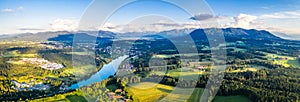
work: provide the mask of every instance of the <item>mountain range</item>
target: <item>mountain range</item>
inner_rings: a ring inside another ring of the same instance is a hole
[[[214,32],[220,32],[224,35],[225,39],[235,38],[239,38],[260,39],[274,39],[272,40],[279,39],[283,39],[269,32],[264,30],[260,30],[250,29],[250,30],[239,28],[208,28],[206,29],[187,29],[173,30],[165,31],[157,33],[140,33],[136,32],[122,33],[117,33],[106,31],[86,31],[70,32],[66,31],[50,32],[44,32],[33,34],[34,33],[30,33],[11,35],[0,35],[0,40],[3,41],[14,41],[12,40],[19,41],[47,41],[56,37],[67,37],[61,35],[86,35],[85,37],[89,36],[94,37],[98,36],[98,38],[114,38],[135,37],[158,37],[157,35],[169,38],[180,37],[188,35],[192,36],[192,38],[197,38],[206,37],[206,34],[214,34]],[[211,33],[207,33],[208,30]]]

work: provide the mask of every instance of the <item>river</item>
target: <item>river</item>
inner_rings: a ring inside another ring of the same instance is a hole
[[[89,78],[85,80],[80,81],[75,84],[73,84],[68,88],[71,89],[75,89],[79,88],[83,86],[87,86],[96,82],[99,82],[106,79],[110,76],[114,75],[118,69],[118,67],[124,59],[125,60],[128,56],[126,55],[124,56],[118,57],[118,58],[113,60],[109,63],[104,65],[101,70],[94,74]]]

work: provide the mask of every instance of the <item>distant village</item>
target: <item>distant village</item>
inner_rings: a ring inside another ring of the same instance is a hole
[[[28,63],[37,65],[41,67],[42,68],[49,70],[55,70],[60,69],[65,67],[61,64],[54,63],[50,62],[49,61],[42,58],[21,58],[23,59],[19,61],[21,62]]]
[[[110,92],[106,93],[108,97],[108,98],[112,100],[115,99],[119,100],[119,102],[126,102],[130,101],[130,99],[126,99],[125,97],[120,94],[125,93],[125,91],[121,89],[116,89],[115,92]],[[101,102],[98,100],[96,100],[96,102]]]
[[[16,81],[12,81],[12,83],[16,86],[13,86],[13,88],[19,91],[23,91],[32,90],[30,91],[35,90],[49,90],[50,88],[50,86],[48,85],[42,84],[44,83],[34,84],[36,85],[32,84],[29,84],[24,82],[20,83]]]

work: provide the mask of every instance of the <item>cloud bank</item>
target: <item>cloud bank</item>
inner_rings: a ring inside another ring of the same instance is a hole
[[[59,18],[57,19],[56,19],[53,21],[49,23],[51,27],[51,30],[56,31],[76,31],[78,26],[78,22],[77,20],[69,19],[63,19]]]
[[[195,16],[189,18],[192,20],[202,21],[209,20],[217,20],[229,18],[226,16],[216,16],[209,14],[196,14],[198,15],[193,15]]]
[[[2,9],[1,12],[10,13],[15,11],[13,9],[5,8],[6,9]]]
[[[25,9],[23,8],[25,7],[21,6],[15,9],[9,8],[5,8],[1,10],[1,12],[6,13],[12,13],[18,11],[23,11]]]
[[[102,30],[122,33],[129,32],[158,32],[167,30],[178,29],[183,29],[188,28],[186,29],[209,28],[226,28],[230,27],[239,28],[252,29],[267,30],[273,32],[280,32],[290,34],[300,34],[300,32],[297,28],[297,25],[291,25],[294,24],[300,24],[300,10],[296,11],[277,12],[268,14],[256,15],[245,14],[241,14],[234,16],[228,16],[222,15],[216,16],[208,14],[197,14],[191,17],[185,22],[176,22],[178,23],[167,21],[162,20],[154,22],[147,24],[124,24],[122,25],[110,23],[109,22],[100,27],[96,27],[88,30]],[[20,31],[32,32],[43,31],[72,31],[85,30],[83,29],[78,29],[79,19],[71,19],[57,18],[50,22],[49,23],[49,28],[28,27],[24,27],[17,29]],[[11,8],[6,10],[2,10],[2,12],[15,12]],[[278,25],[274,25],[274,21],[278,21]],[[23,7],[19,7],[18,10],[23,10]]]

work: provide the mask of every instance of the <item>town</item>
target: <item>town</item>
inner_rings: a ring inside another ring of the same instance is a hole
[[[20,60],[20,62],[34,64],[40,66],[42,68],[49,70],[55,70],[60,69],[65,67],[61,64],[54,63],[50,62],[49,61],[42,58],[22,58],[22,60]]]
[[[26,83],[24,82],[20,83],[16,81],[12,81],[12,83],[16,86],[13,86],[13,88],[19,91],[24,91],[29,90],[33,91],[31,90],[49,90],[50,88],[50,86],[48,85],[46,85],[41,82],[37,84],[35,84],[35,85],[31,83],[31,84]]]

